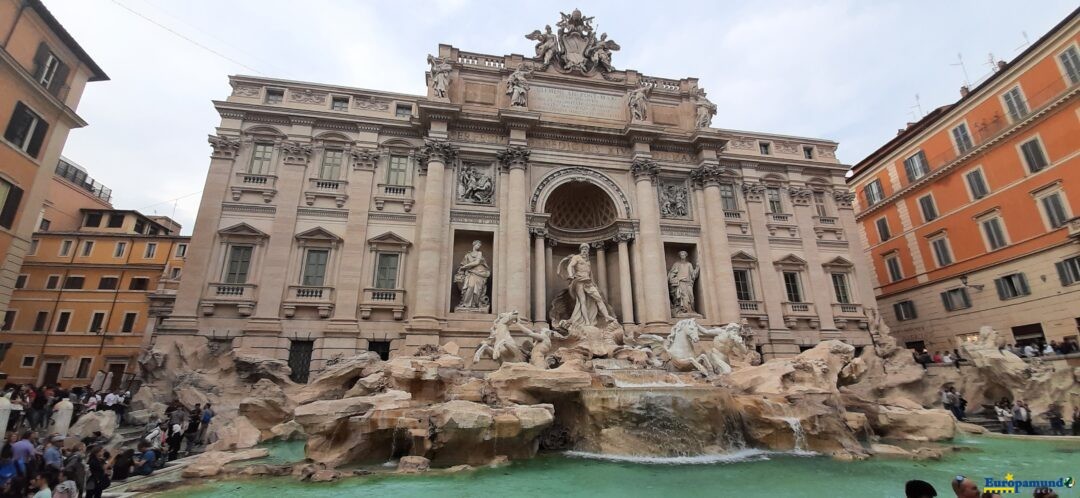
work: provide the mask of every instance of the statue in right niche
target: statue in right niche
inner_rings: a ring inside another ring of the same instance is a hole
[[[491,271],[481,251],[482,242],[477,240],[472,243],[472,251],[465,254],[453,280],[458,284],[461,295],[460,304],[455,308],[459,311],[473,311],[487,313],[490,307],[490,302],[487,292],[488,280],[491,275]]]
[[[673,264],[668,273],[668,277],[671,300],[671,310],[673,316],[697,315],[694,306],[695,301],[694,286],[700,270],[687,260],[689,254],[685,251],[678,251],[679,260]]]

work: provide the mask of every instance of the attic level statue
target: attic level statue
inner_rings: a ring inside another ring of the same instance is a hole
[[[507,81],[506,95],[510,95],[510,103],[512,107],[527,107],[527,96],[529,88],[529,84],[527,78],[531,73],[531,71],[526,63],[522,63],[518,67],[509,77]]]

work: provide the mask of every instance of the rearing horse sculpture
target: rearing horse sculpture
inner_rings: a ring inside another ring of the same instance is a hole
[[[660,347],[668,353],[670,366],[677,371],[691,371],[696,370],[707,376],[714,375],[712,370],[706,366],[709,362],[706,354],[695,354],[694,344],[700,341],[700,328],[694,319],[690,318],[678,321]]]

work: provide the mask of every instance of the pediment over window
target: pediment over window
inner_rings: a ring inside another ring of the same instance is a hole
[[[242,222],[219,230],[219,235],[227,236],[265,238],[269,237],[267,234],[246,223]]]
[[[774,261],[774,265],[778,267],[795,268],[802,268],[807,266],[807,262],[803,259],[793,254],[788,254],[788,255],[778,260]]]
[[[310,245],[333,246],[341,242],[342,238],[335,234],[321,227],[315,227],[295,235],[295,238],[299,241],[301,245]]]
[[[368,239],[369,248],[373,251],[382,251],[405,252],[411,244],[411,242],[393,232],[386,232],[375,237]]]
[[[731,255],[731,261],[734,262],[743,263],[756,264],[758,260],[752,255],[744,251],[738,251]]]
[[[826,269],[849,270],[854,267],[854,264],[850,261],[842,257],[838,256],[829,261],[822,264]]]

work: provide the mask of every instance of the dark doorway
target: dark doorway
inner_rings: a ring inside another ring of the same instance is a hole
[[[368,346],[369,351],[377,353],[382,360],[385,361],[389,359],[390,347],[390,341],[369,341]]]
[[[1012,331],[1015,341],[1015,345],[1021,348],[1029,344],[1037,347],[1046,342],[1041,323],[1030,324],[1012,327]]]
[[[41,386],[48,386],[57,385],[62,366],[62,363],[52,362],[45,362],[45,370]]]
[[[905,341],[905,348],[910,350],[913,349],[920,352],[925,349],[925,342],[920,340],[921,341]]]
[[[114,363],[108,365],[108,371],[112,376],[108,390],[115,391],[120,389],[123,382],[126,369],[126,365],[122,363]]]
[[[289,378],[298,383],[307,383],[309,375],[311,359],[313,348],[313,341],[303,341],[293,340],[290,344],[288,364],[292,372]]]

